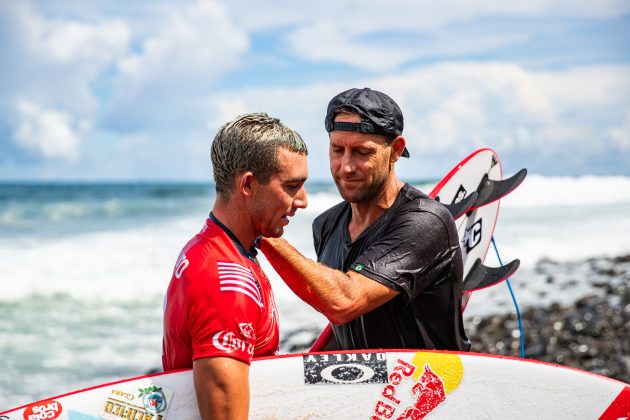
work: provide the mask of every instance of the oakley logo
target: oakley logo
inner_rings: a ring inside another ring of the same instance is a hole
[[[368,381],[374,377],[375,371],[369,367],[357,364],[349,363],[344,364],[334,365],[324,368],[320,373],[321,377],[326,380],[331,382],[343,384],[351,384],[364,382]]]

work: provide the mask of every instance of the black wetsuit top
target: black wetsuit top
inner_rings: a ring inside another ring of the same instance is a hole
[[[344,271],[352,270],[402,293],[383,305],[345,324],[332,327],[340,349],[397,348],[408,348],[458,350],[469,350],[470,344],[464,330],[461,309],[461,299],[463,266],[456,227],[452,217],[446,208],[412,186],[405,184],[392,206],[352,242],[348,230],[351,214],[350,203],[342,202],[317,217],[313,223],[314,242],[318,261],[330,267]]]

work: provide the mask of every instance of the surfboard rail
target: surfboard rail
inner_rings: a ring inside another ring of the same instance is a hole
[[[372,350],[315,352],[281,355],[255,359],[250,368],[251,399],[250,418],[362,418],[371,419],[416,418],[423,413],[434,418],[577,418],[617,419],[628,415],[630,408],[630,385],[604,376],[557,364],[508,356],[450,351],[376,349]],[[53,419],[92,420],[100,418],[169,419],[199,419],[190,368],[166,373],[157,373],[120,380],[67,393],[0,413],[6,420],[20,420],[43,414]]]

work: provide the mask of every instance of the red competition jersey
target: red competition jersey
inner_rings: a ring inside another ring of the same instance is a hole
[[[183,368],[191,368],[194,360],[205,357],[224,356],[235,358],[249,364],[253,357],[267,356],[277,354],[279,342],[278,316],[270,283],[253,255],[247,253],[230,231],[217,220],[208,219],[202,230],[182,250],[175,266],[164,304],[163,367],[165,371]]]

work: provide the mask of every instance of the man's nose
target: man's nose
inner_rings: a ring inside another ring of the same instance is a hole
[[[354,170],[354,164],[351,151],[350,150],[346,150],[343,155],[341,159],[341,168],[342,172],[347,173],[352,173]]]
[[[302,186],[299,191],[297,195],[295,197],[294,202],[293,204],[295,208],[299,208],[303,209],[307,207],[308,203],[307,195],[306,190],[304,186]]]

